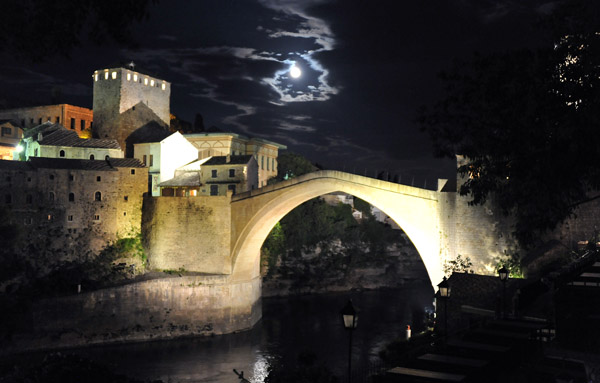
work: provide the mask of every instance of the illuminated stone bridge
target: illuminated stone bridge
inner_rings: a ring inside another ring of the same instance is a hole
[[[336,171],[319,171],[237,195],[186,197],[147,197],[144,202],[142,232],[151,268],[193,272],[194,282],[186,282],[170,293],[174,295],[167,300],[169,310],[177,310],[179,317],[210,325],[214,333],[231,332],[251,327],[261,316],[260,304],[261,290],[260,265],[260,248],[275,224],[297,206],[310,199],[333,192],[344,192],[362,199],[384,211],[403,229],[418,251],[434,286],[442,280],[444,263],[460,255],[470,258],[473,263],[473,271],[484,274],[493,272],[493,258],[510,247],[506,228],[496,213],[485,207],[470,208],[466,201],[447,185],[446,179],[438,181],[438,190],[428,190]]]

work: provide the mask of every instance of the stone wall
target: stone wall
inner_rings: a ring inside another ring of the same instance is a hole
[[[57,105],[50,105],[19,108],[0,111],[0,119],[12,119],[23,128],[29,128],[37,126],[47,121],[61,124],[68,129],[74,129],[81,137],[82,133],[82,122],[86,129],[90,129],[94,118],[94,114],[92,110],[87,108],[66,104],[59,104]],[[71,128],[71,119],[74,119],[74,124]]]
[[[19,335],[18,343],[3,346],[3,352],[20,351],[31,349],[70,347],[113,342],[138,341],[189,336],[226,334],[251,328],[261,318],[261,282],[259,278],[241,283],[231,283],[226,276],[175,276],[145,281],[59,298],[41,300],[33,305],[32,322],[34,326],[32,333]]]
[[[150,268],[154,269],[175,270],[182,268],[189,271],[200,271],[205,273],[226,274],[231,273],[230,239],[231,211],[230,200],[232,195],[229,193],[225,196],[167,197],[145,197],[142,224],[144,246],[147,250]]]

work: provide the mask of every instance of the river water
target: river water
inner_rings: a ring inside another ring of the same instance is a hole
[[[264,382],[269,366],[277,360],[284,365],[294,365],[300,353],[313,353],[319,363],[323,363],[342,380],[346,379],[348,358],[348,332],[343,329],[339,312],[350,297],[359,311],[358,326],[353,335],[353,371],[365,371],[369,365],[378,362],[378,353],[385,345],[405,332],[406,325],[412,324],[416,312],[430,306],[433,292],[430,286],[422,285],[400,289],[356,292],[263,299],[263,319],[251,330],[239,333],[221,336],[96,347],[76,350],[75,352],[107,365],[116,371],[138,379],[151,380],[160,379],[165,382],[196,382],[229,383],[240,382],[232,370],[243,371],[245,377],[254,383]]]

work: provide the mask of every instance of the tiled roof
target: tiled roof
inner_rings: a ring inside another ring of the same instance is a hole
[[[201,186],[200,173],[196,171],[192,171],[190,172],[184,172],[173,178],[169,180],[160,183],[159,186],[163,187],[176,186]]]
[[[234,156],[232,155],[229,162],[227,162],[227,156],[215,156],[211,157],[208,161],[203,164],[206,165],[213,166],[216,165],[225,165],[246,164],[251,161],[252,155],[240,155]]]
[[[111,171],[121,167],[128,167],[143,168],[144,166],[139,160],[128,158],[111,158],[107,160],[94,160],[72,159],[57,158],[35,157],[30,157],[29,161],[33,167],[38,168],[86,170]]]
[[[76,132],[65,128],[59,124],[45,123],[41,125],[27,130],[24,136],[27,137],[31,137],[41,145],[54,146],[79,147],[115,149],[120,149],[120,146],[116,140],[108,139],[83,139],[78,136]],[[40,133],[42,134],[42,139],[40,140],[35,136]]]
[[[21,161],[5,160],[0,160],[0,170],[20,170],[25,171],[32,170],[34,169],[30,162],[25,162]]]

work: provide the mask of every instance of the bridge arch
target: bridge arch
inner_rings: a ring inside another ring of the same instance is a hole
[[[308,174],[270,186],[233,196],[232,201],[232,280],[249,280],[258,277],[260,273],[260,249],[264,241],[276,223],[296,207],[304,202],[316,197],[333,192],[343,192],[362,199],[382,210],[400,226],[411,240],[423,260],[432,284],[437,284],[443,277],[440,243],[441,238],[439,218],[438,192],[383,181],[336,171],[322,171]]]

